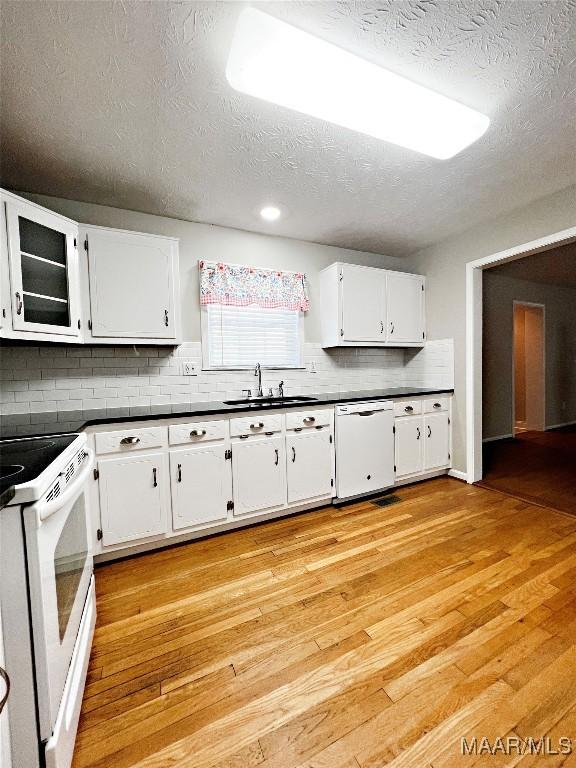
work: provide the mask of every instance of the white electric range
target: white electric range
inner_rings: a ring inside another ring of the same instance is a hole
[[[92,556],[90,550],[87,521],[87,481],[93,466],[93,457],[87,448],[85,435],[65,434],[0,441],[0,479],[15,484],[13,498],[0,513],[0,607],[4,629],[5,663],[11,682],[8,709],[12,763],[16,768],[70,768],[96,617]]]

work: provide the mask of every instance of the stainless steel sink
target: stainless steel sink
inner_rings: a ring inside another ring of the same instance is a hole
[[[236,400],[224,401],[225,404],[230,405],[245,405],[249,407],[272,405],[286,404],[298,402],[308,402],[317,400],[313,397],[299,396],[285,396],[283,397],[246,398]]]

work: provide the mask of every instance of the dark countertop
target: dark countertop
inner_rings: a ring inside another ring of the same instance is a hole
[[[64,411],[36,414],[36,418],[43,419],[44,423],[20,425],[16,431],[13,424],[0,422],[1,439],[6,439],[25,436],[23,430],[30,436],[77,432],[88,426],[125,422],[164,419],[172,417],[193,417],[267,410],[268,411],[295,408],[307,408],[323,405],[388,399],[413,396],[421,396],[453,393],[453,388],[435,388],[397,387],[388,389],[324,393],[310,396],[311,400],[268,404],[255,402],[251,405],[227,405],[223,402],[194,402],[163,406],[141,406],[130,408],[118,408],[76,411]],[[8,477],[4,481],[0,480],[0,509],[8,504],[14,495],[13,479]]]

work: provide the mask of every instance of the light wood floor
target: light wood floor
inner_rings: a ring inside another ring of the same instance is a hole
[[[73,768],[378,768],[385,765],[409,768],[464,766],[576,767],[576,522],[575,518],[451,479],[439,479],[397,491],[403,501],[386,509],[365,502],[340,509],[326,508],[103,567],[96,571],[99,615]],[[461,755],[461,737],[541,737],[574,739],[574,755],[514,757]]]

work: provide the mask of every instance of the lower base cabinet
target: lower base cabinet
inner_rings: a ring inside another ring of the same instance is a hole
[[[239,441],[234,444],[232,450],[234,500],[234,516],[240,516],[254,512],[281,507],[286,504],[285,437],[280,435],[276,437],[250,437],[243,441]]]
[[[286,437],[287,458],[287,475],[288,503],[294,503],[325,496],[331,496],[333,489],[333,457],[330,431],[326,429],[321,431],[314,430],[290,435]]]
[[[102,545],[109,546],[164,534],[167,528],[167,514],[169,505],[168,464],[166,453],[157,452],[98,460],[100,509],[102,536]]]
[[[221,443],[217,445],[202,445],[170,451],[170,466],[172,501],[172,514],[173,528],[177,530],[225,521],[228,515],[228,506],[232,498],[232,478],[225,446]]]
[[[395,419],[395,474],[397,479],[414,476],[440,469],[447,468],[450,464],[450,421],[448,412],[440,412],[414,416],[404,416]]]

